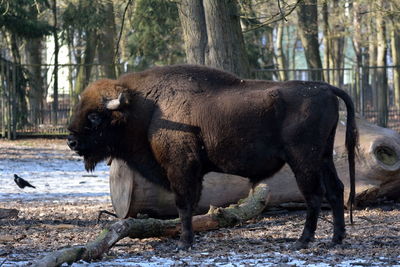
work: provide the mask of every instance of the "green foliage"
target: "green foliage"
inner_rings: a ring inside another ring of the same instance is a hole
[[[100,0],[87,1],[78,1],[70,1],[62,14],[63,28],[65,29],[69,28],[69,29],[82,32],[87,31],[95,31],[104,25],[106,19],[106,12],[104,12],[104,5],[100,4]]]
[[[36,7],[48,1],[41,0],[4,0],[0,2],[0,27],[4,28],[8,31],[19,36],[26,38],[36,38],[51,34],[52,30],[52,26],[47,23],[46,21],[38,19],[38,15],[39,11]]]
[[[133,66],[136,70],[140,70],[156,64],[164,65],[167,64],[173,64],[184,60],[183,44],[177,6],[172,1],[158,0],[137,0],[134,14],[133,25],[133,30],[129,37],[128,44],[132,59]]]

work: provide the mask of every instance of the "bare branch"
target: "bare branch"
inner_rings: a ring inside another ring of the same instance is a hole
[[[125,8],[122,19],[121,23],[121,27],[118,39],[116,46],[116,49],[114,59],[117,59],[119,50],[119,46],[122,35],[123,30],[124,26],[124,23],[127,11],[129,6],[131,5],[132,1],[133,0],[129,0],[125,7]],[[115,62],[113,63],[118,63],[116,62]]]
[[[280,0],[278,0],[278,7],[281,15],[286,22],[287,22],[287,20],[284,12],[281,7]]]
[[[285,15],[285,13],[281,11],[273,16],[272,17],[271,19],[264,22],[254,27],[244,31],[245,32],[253,31],[265,26],[279,21],[283,19],[287,20],[285,18],[285,17],[291,14],[296,8],[301,1],[304,1],[302,0],[297,0],[297,1],[289,10]],[[275,17],[279,17],[275,19],[274,19]],[[279,1],[278,2],[279,4]]]

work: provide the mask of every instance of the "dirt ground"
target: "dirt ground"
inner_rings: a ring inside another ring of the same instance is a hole
[[[343,245],[332,248],[327,247],[332,233],[331,215],[327,209],[322,212],[319,222],[315,240],[308,249],[297,251],[290,248],[301,232],[306,214],[303,210],[291,211],[284,210],[276,211],[266,211],[257,218],[232,228],[206,232],[197,234],[195,246],[189,251],[175,251],[176,239],[169,238],[125,239],[119,242],[101,261],[90,264],[82,263],[75,266],[118,266],[122,265],[139,266],[173,265],[224,266],[376,266],[400,266],[400,203],[391,202],[355,211],[355,224],[347,227],[347,236]],[[105,224],[115,222],[115,218],[104,215],[98,224],[97,219],[99,210],[113,210],[110,202],[26,201],[1,201],[0,208],[13,208],[19,210],[18,218],[0,219],[0,266],[27,265],[29,261],[36,259],[51,251],[66,247],[85,244],[97,236]],[[39,155],[72,157],[76,157],[67,150],[64,140],[39,140],[0,141],[0,165],[2,158],[9,157],[17,159],[27,157],[28,151],[33,151],[29,157],[33,159]],[[47,152],[41,154],[37,151]]]

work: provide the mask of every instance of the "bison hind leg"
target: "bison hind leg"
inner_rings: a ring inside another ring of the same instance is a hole
[[[315,231],[316,231],[323,193],[320,176],[320,171],[316,170],[310,171],[311,170],[304,171],[308,168],[300,169],[294,169],[293,171],[295,175],[298,186],[304,197],[307,207],[306,218],[304,227],[302,233],[300,237],[296,242],[293,248],[297,250],[298,249],[307,248],[309,243],[314,240]]]
[[[334,228],[334,232],[332,240],[332,244],[341,244],[345,236],[344,206],[343,199],[344,186],[338,177],[334,164],[332,157],[328,157],[330,158],[325,159],[324,164],[322,169],[323,173],[322,178],[325,194],[325,197],[331,207],[333,216]]]

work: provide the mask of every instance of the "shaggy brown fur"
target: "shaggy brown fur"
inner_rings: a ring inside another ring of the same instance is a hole
[[[100,80],[88,86],[82,94],[69,128],[71,132],[68,142],[71,148],[84,156],[86,169],[91,171],[98,162],[108,157],[121,158],[148,179],[173,191],[176,197],[176,203],[182,223],[181,246],[186,247],[193,243],[193,234],[191,221],[192,211],[200,196],[203,175],[210,171],[223,172],[247,177],[255,183],[278,172],[285,163],[289,164],[308,205],[307,217],[303,233],[295,247],[305,247],[313,237],[316,228],[321,199],[324,195],[332,207],[334,219],[333,243],[341,243],[345,233],[343,198],[343,184],[338,179],[332,157],[335,132],[338,119],[338,97],[343,98],[348,111],[346,144],[348,149],[351,179],[354,184],[354,152],[357,141],[357,133],[354,118],[354,108],[349,96],[342,90],[321,82],[306,82],[298,81],[280,82],[249,80],[242,80],[226,72],[201,66],[178,65],[153,68],[143,72],[126,74],[115,80]]]

